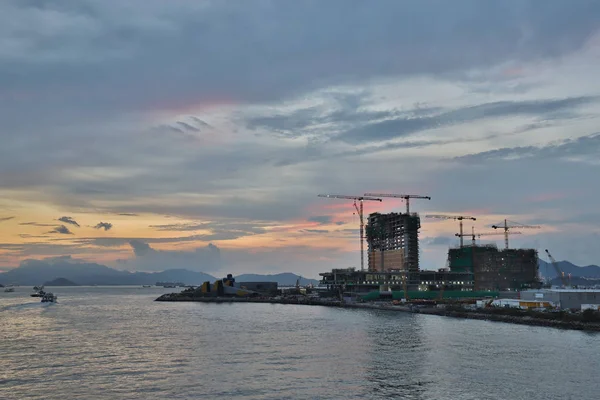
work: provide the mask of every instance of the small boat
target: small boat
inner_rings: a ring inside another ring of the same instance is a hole
[[[5,287],[4,292],[14,292],[15,290],[13,285],[9,285]]]
[[[57,303],[57,296],[50,292],[46,292],[43,296],[41,300],[42,303],[47,302]]]
[[[142,287],[145,288],[149,288],[153,286],[151,285],[143,285]]]
[[[37,292],[30,295],[32,297],[43,297],[46,293],[45,291],[41,290],[37,291]]]
[[[43,290],[44,286],[45,285],[42,285],[38,286],[34,286],[33,289],[34,291],[39,292]]]

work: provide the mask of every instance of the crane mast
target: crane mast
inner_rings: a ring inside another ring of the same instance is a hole
[[[405,200],[406,206],[406,213],[409,214],[410,210],[410,203],[409,203],[411,198],[418,199],[424,199],[431,200],[430,196],[417,195],[401,194],[395,194],[375,193],[365,193],[365,196],[381,197],[394,198],[401,198]]]
[[[499,224],[492,225],[493,230],[494,229],[503,229],[505,238],[505,249],[509,249],[509,242],[508,238],[510,228],[529,229],[538,229],[542,227],[535,225],[529,225],[521,224],[516,222],[508,221],[505,218],[504,221],[503,225]],[[509,225],[508,222],[512,222],[510,223],[514,225]]]
[[[545,251],[559,277],[561,280],[563,287],[565,287],[569,286],[563,272],[558,265],[557,261],[555,260],[548,250],[547,248]]]
[[[360,223],[360,240],[361,262],[361,271],[364,271],[364,229],[363,206],[363,201],[377,201],[382,202],[382,199],[368,196],[353,196],[341,195],[319,194],[318,197],[332,198],[353,200],[353,205],[359,215]]]
[[[464,247],[463,236],[463,224],[463,220],[469,219],[475,221],[476,219],[475,217],[467,216],[458,216],[438,215],[428,215],[424,216],[427,218],[448,219],[459,220],[459,227],[460,235],[458,235],[460,238],[460,248]]]
[[[498,235],[502,235],[505,233],[501,232],[487,232],[475,234],[474,227],[472,227],[472,232],[471,234],[463,233],[455,233],[455,236],[460,237],[466,237],[471,236],[472,240],[472,244],[474,248],[476,245],[476,237]],[[509,234],[521,234],[521,232],[509,232]]]

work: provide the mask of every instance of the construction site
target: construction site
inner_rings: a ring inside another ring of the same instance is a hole
[[[410,210],[410,199],[431,200],[430,196],[398,194],[368,193],[362,196],[328,195],[318,195],[327,198],[352,200],[360,219],[361,268],[334,269],[330,272],[321,273],[321,284],[347,297],[360,296],[366,299],[388,296],[395,298],[454,298],[496,296],[501,292],[541,288],[541,282],[538,272],[538,252],[534,249],[510,249],[508,240],[509,235],[522,233],[514,229],[536,229],[541,227],[507,221],[491,226],[494,231],[475,234],[474,226],[469,234],[463,231],[463,221],[476,221],[476,217],[459,215],[425,215],[426,218],[458,221],[459,232],[454,235],[459,238],[460,245],[449,249],[446,265],[433,270],[421,270],[419,259],[419,231],[421,227],[421,218],[419,214]],[[406,212],[372,213],[365,219],[363,215],[363,201],[381,202],[386,197],[403,199],[406,204]],[[504,235],[505,249],[489,244],[477,244],[476,238],[490,235]],[[365,239],[367,250],[367,266],[365,269],[364,254]],[[471,238],[471,243],[465,245],[464,238]]]

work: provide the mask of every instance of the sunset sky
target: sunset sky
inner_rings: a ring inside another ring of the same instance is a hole
[[[474,215],[477,232],[493,232],[489,225],[509,220],[543,227],[511,237],[511,246],[550,249],[554,257],[581,265],[600,264],[600,1],[350,1],[65,0],[61,1],[8,0],[0,2],[0,271],[15,268],[25,260],[71,256],[71,262],[92,261],[120,269],[146,271],[185,268],[214,274],[294,272],[310,278],[329,268],[360,267],[358,223],[351,201],[318,198],[319,193],[358,195],[368,192],[415,193],[433,197],[411,202],[412,209],[422,214]],[[457,245],[458,222],[422,218],[420,267],[433,270],[445,266],[448,247]],[[365,202],[366,212],[404,211],[403,201],[386,199],[381,203]],[[484,240],[504,246],[501,234]]]

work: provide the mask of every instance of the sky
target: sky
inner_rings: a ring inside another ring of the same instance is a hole
[[[65,0],[59,1],[5,0],[0,7],[0,270],[13,269],[29,258],[51,261],[56,257],[99,263],[123,270],[152,271],[183,267],[213,274],[294,272],[310,278],[332,268],[360,267],[359,222],[351,201],[316,197],[320,194],[362,195],[367,192],[407,193],[431,196],[431,200],[413,200],[411,210],[421,213],[421,269],[444,268],[449,247],[457,245],[458,221],[424,218],[429,214],[466,215],[478,218],[465,223],[466,231],[495,232],[490,226],[505,220],[541,227],[510,236],[510,246],[550,250],[554,257],[581,265],[600,264],[600,183],[600,2],[550,0],[489,2],[474,0],[363,1],[343,0],[214,1],[186,0]],[[404,211],[403,200],[385,198],[382,203],[365,201],[365,213]],[[503,244],[503,235],[481,237],[481,243]]]

